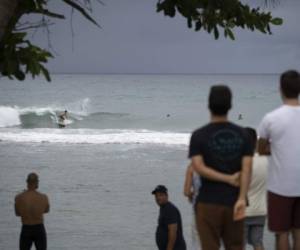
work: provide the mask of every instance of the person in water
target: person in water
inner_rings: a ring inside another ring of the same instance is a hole
[[[68,113],[66,109],[64,112],[59,115],[59,127],[65,127],[65,121],[67,118],[67,113]]]
[[[63,121],[67,119],[67,113],[68,113],[66,109],[64,112],[59,115],[59,118]]]

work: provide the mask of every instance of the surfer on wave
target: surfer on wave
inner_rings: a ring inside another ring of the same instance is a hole
[[[67,118],[67,113],[68,113],[66,109],[64,112],[59,115],[59,119],[58,124],[60,128],[64,128],[66,126],[65,121]]]

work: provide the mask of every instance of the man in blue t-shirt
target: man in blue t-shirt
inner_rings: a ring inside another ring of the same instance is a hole
[[[235,250],[239,250],[243,249],[243,219],[245,215],[246,201],[246,196],[251,176],[251,172],[253,149],[250,137],[243,128],[228,121],[227,114],[231,107],[231,90],[226,86],[220,85],[211,87],[209,98],[209,107],[211,114],[211,119],[209,123],[193,132],[190,143],[189,152],[189,158],[191,158],[194,169],[201,175],[202,184],[197,198],[196,211],[196,219],[202,250],[218,250],[220,247],[220,241],[222,240],[226,249]],[[240,177],[238,183],[234,184],[231,177],[240,172]]]
[[[153,195],[155,195],[155,199],[160,208],[157,230],[156,231],[156,243],[159,250],[186,250],[186,246],[185,241],[183,237],[182,225],[181,216],[179,211],[168,199],[168,195],[167,188],[162,185],[158,185],[152,192]]]

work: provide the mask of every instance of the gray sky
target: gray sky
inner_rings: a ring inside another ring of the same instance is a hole
[[[73,18],[73,24],[75,35],[72,48],[72,40],[70,19],[63,21],[56,20],[56,26],[51,26],[51,38],[53,46],[58,55],[49,62],[48,67],[52,73],[176,73],[280,73],[285,70],[291,68],[300,70],[300,34],[299,30],[300,18],[300,0],[282,0],[275,8],[271,8],[273,15],[284,18],[284,25],[278,27],[272,26],[273,35],[264,35],[260,33],[242,30],[236,31],[236,42],[222,37],[218,40],[214,40],[213,36],[209,35],[204,32],[195,32],[187,28],[186,21],[180,16],[174,19],[164,17],[162,13],[156,13],[156,0],[104,0],[105,6],[95,4],[94,16],[103,28],[99,29],[88,22],[77,13]],[[46,35],[42,32],[38,32],[34,38],[35,42],[47,48]],[[61,9],[61,5],[55,0],[60,12],[70,16],[70,10]],[[256,1],[262,4],[264,0]],[[247,2],[256,2],[253,0]]]

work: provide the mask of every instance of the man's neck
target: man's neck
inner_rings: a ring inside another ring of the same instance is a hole
[[[36,187],[28,186],[27,189],[27,191],[36,191],[37,188]]]
[[[167,201],[162,204],[160,204],[160,207],[165,207],[163,206],[167,205],[168,201]]]
[[[211,114],[211,122],[213,123],[217,123],[228,122],[228,120],[227,115],[222,116],[218,116]]]
[[[298,98],[295,98],[291,99],[293,98],[287,99],[288,98],[284,99],[283,103],[286,105],[291,106],[299,106],[300,104]]]

